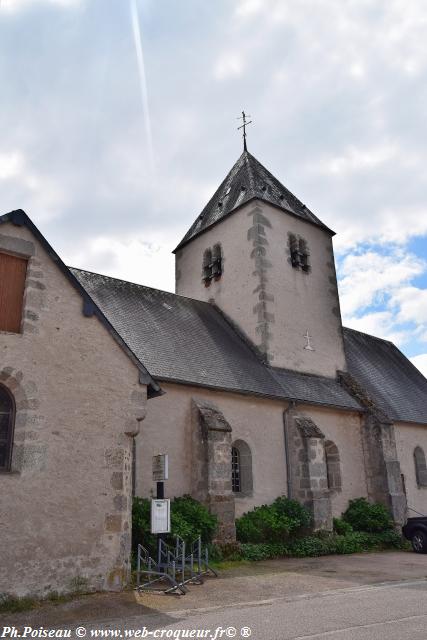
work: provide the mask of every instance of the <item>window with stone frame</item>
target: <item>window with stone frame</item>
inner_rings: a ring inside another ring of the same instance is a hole
[[[338,492],[342,490],[342,480],[339,450],[333,441],[327,440],[324,445],[325,449],[325,455],[327,471],[327,475],[328,487],[330,491]]]
[[[288,236],[288,242],[290,257],[290,261],[293,268],[301,270],[308,273],[311,269],[309,261],[309,252],[306,240],[299,236],[290,233]]]
[[[424,451],[420,446],[417,446],[414,451],[414,461],[415,465],[416,479],[418,487],[427,487],[427,472],[426,459]]]
[[[232,467],[231,471],[232,481],[232,488],[233,492],[242,496],[247,496],[252,494],[253,490],[252,461],[252,454],[249,446],[244,440],[236,440],[232,446]]]
[[[203,274],[202,278],[206,287],[207,287],[211,284],[212,280],[219,280],[222,275],[223,269],[223,261],[221,244],[217,243],[211,248],[206,249],[203,256]]]
[[[10,392],[2,385],[0,385],[0,472],[10,471],[12,453],[14,425],[15,419],[15,405],[14,400]]]
[[[0,331],[14,333],[20,333],[22,321],[23,303],[25,286],[27,267],[27,259],[0,252]]]

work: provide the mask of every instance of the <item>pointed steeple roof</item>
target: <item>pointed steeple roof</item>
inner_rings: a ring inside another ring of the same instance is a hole
[[[245,150],[230,171],[217,190],[174,251],[175,252],[195,237],[199,235],[244,204],[255,198],[268,203],[296,217],[322,228],[333,235],[335,233],[325,225],[299,200],[283,185],[251,154]]]

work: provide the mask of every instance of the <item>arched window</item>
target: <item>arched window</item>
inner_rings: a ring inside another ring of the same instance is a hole
[[[8,390],[0,384],[0,471],[9,471],[10,469],[11,458],[13,439],[13,433],[15,413],[13,398]]]
[[[340,460],[339,452],[337,447],[334,442],[327,440],[325,443],[325,453],[327,472],[328,487],[330,491],[342,491],[342,482]]]
[[[233,443],[232,450],[232,488],[233,492],[243,495],[250,495],[253,490],[252,463],[252,457],[250,448],[247,443],[242,440],[238,440]]]
[[[425,454],[423,449],[419,446],[417,446],[414,451],[414,457],[416,477],[417,483],[419,487],[427,487],[427,470]]]

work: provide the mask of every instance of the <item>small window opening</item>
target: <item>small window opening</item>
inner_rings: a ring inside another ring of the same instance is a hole
[[[328,487],[330,491],[340,492],[342,489],[342,482],[340,458],[339,451],[334,442],[327,440],[325,443],[325,455],[327,471],[327,477]]]
[[[12,396],[6,388],[0,385],[0,471],[8,471],[10,470],[13,439],[13,434],[15,414],[14,402]]]
[[[235,493],[241,493],[241,484],[240,461],[240,452],[236,447],[232,447],[232,491]]]
[[[418,487],[427,487],[427,470],[426,459],[424,451],[420,446],[417,446],[414,451],[414,457],[416,477]]]
[[[220,244],[216,244],[213,248],[212,265],[212,274],[215,279],[219,279],[222,274],[222,253]]]
[[[211,284],[212,279],[219,280],[223,272],[223,262],[221,245],[218,243],[214,245],[213,249],[206,249],[204,253],[203,262],[203,280],[207,288]]]
[[[289,234],[289,247],[291,264],[293,268],[300,269],[305,272],[310,272],[309,253],[306,240],[293,234]]]
[[[238,493],[242,496],[248,496],[252,495],[253,491],[252,460],[251,450],[248,444],[242,440],[237,440],[233,443],[231,452],[232,464],[231,472],[232,486],[233,493]]]
[[[209,286],[212,279],[212,253],[211,249],[206,249],[204,253],[203,260],[203,279],[205,286]]]

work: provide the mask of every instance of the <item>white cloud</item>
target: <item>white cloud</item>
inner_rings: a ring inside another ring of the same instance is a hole
[[[60,185],[51,177],[36,169],[31,166],[23,152],[18,150],[8,152],[0,150],[0,183],[2,195],[2,211],[20,208],[27,209],[30,214],[33,208],[40,212],[39,220],[43,221],[57,217],[65,201],[65,195]]]
[[[223,80],[241,75],[244,69],[244,63],[240,54],[236,52],[228,52],[222,53],[215,63],[214,68],[214,77],[219,80]]]
[[[426,378],[427,376],[427,354],[420,354],[411,358],[410,357],[411,362],[421,371]]]
[[[416,339],[422,343],[427,336],[427,290],[419,288],[411,284],[412,280],[426,271],[427,263],[399,247],[395,247],[386,255],[374,250],[367,250],[347,255],[343,260],[340,271],[342,275],[339,282],[341,306],[344,325],[393,341],[397,344],[406,344]]]
[[[359,317],[353,316],[347,317],[344,322],[344,325],[362,332],[370,334],[392,342],[397,345],[402,345],[408,342],[411,337],[411,332],[406,330],[400,329],[396,327],[394,315],[389,311],[379,311],[365,314]]]
[[[404,284],[425,271],[427,264],[412,254],[407,253],[401,249],[397,248],[388,255],[382,255],[377,251],[369,250],[359,254],[348,254],[342,262],[340,270],[341,276],[339,280],[341,307],[344,316],[350,316],[357,311],[361,311],[375,303],[386,303],[389,295],[394,294],[395,305],[401,301],[395,295]]]
[[[378,166],[391,161],[398,155],[398,148],[396,144],[384,144],[384,145],[361,149],[352,146],[345,150],[344,154],[330,159],[325,158],[321,163],[320,171],[333,174],[342,174],[353,173],[357,171],[362,171],[371,170]]]
[[[15,12],[33,7],[35,7],[40,4],[45,4],[52,5],[65,8],[69,8],[77,6],[81,4],[85,0],[0,0],[0,10],[4,10],[8,12]]]
[[[427,289],[422,289],[412,286],[408,286],[396,291],[393,297],[393,304],[398,307],[397,320],[401,322],[413,322],[418,324],[427,323]]]
[[[15,177],[20,175],[23,170],[24,162],[23,154],[18,151],[12,151],[7,153],[0,153],[0,180],[7,180]]]
[[[173,283],[170,278],[173,272],[174,262],[171,252],[173,248],[153,242],[148,242],[140,237],[129,236],[117,237],[99,236],[89,241],[77,252],[70,256],[69,265],[106,274],[128,281],[143,284],[165,290],[173,291]]]

